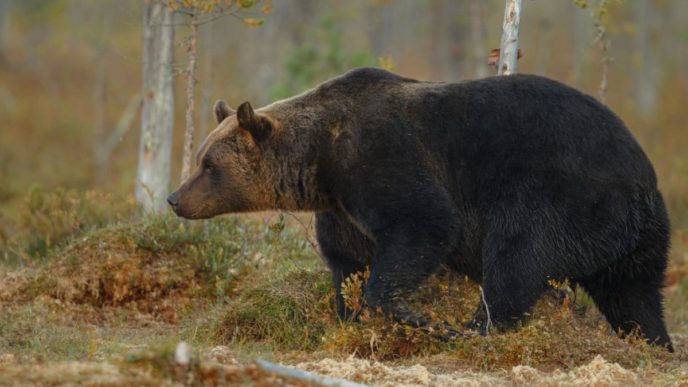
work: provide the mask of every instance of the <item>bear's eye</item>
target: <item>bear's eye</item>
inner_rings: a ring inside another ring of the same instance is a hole
[[[204,172],[209,174],[213,172],[215,166],[207,162],[205,162],[204,165]]]

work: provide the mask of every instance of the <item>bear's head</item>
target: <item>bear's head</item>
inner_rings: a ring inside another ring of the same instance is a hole
[[[196,168],[189,178],[173,193],[166,199],[178,216],[190,219],[198,219],[209,218],[223,213],[255,211],[271,209],[278,205],[274,187],[274,169],[268,159],[274,159],[274,152],[269,152],[270,142],[279,130],[279,122],[267,114],[256,112],[248,102],[241,104],[235,113],[224,101],[217,101],[214,108],[215,116],[219,125],[203,142],[196,157]]]

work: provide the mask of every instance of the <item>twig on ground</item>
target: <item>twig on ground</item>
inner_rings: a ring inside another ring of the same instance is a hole
[[[316,242],[312,240],[309,230],[313,220],[313,218],[310,219],[308,226],[303,223],[297,216],[290,212],[286,211],[283,212],[287,214],[297,221],[305,231],[305,236],[307,241],[315,252],[322,258],[323,258],[318,247]]]
[[[261,359],[257,359],[256,363],[260,369],[273,374],[284,377],[298,380],[307,384],[315,384],[323,386],[359,387],[364,387],[366,385],[320,375],[280,365]]]
[[[490,312],[485,296],[482,286],[479,286],[480,293],[481,297],[481,299],[485,308],[487,317],[485,324],[486,324],[485,330],[486,334],[486,336],[489,335],[489,330],[493,324],[492,323]]]

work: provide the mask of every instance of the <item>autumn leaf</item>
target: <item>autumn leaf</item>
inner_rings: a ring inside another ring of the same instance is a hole
[[[391,56],[392,55],[386,55],[378,58],[380,67],[386,70],[390,71],[394,71],[396,67]]]
[[[487,64],[490,65],[497,66],[498,62],[499,62],[500,50],[498,47],[497,49],[493,49],[491,50],[489,55]],[[518,55],[517,59],[523,58],[523,54],[521,50],[522,49],[518,49]]]
[[[248,17],[250,18],[244,18],[243,21],[248,25],[254,27],[260,26],[260,25],[264,24],[265,20],[260,18],[252,18]]]
[[[272,11],[273,7],[271,4],[267,4],[263,6],[261,10],[263,14],[268,14]]]
[[[173,1],[168,1],[167,4],[168,9],[170,12],[174,12],[181,7],[179,5],[177,2]]]
[[[583,9],[587,8],[588,4],[588,0],[572,0],[573,4]]]
[[[257,0],[238,0],[238,3],[240,7],[245,8],[249,8],[256,4],[257,2]]]

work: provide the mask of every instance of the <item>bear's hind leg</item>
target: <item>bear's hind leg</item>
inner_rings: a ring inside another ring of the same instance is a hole
[[[501,330],[514,329],[518,323],[547,289],[547,278],[540,266],[536,265],[535,252],[525,240],[515,245],[502,238],[488,238],[485,244],[483,256],[483,279],[481,301],[473,319],[467,326],[483,335],[488,333],[489,323]]]
[[[593,299],[600,310],[614,330],[623,335],[631,334],[637,331],[643,335],[649,343],[653,343],[660,346],[666,346],[669,351],[674,352],[663,320],[662,307],[662,297],[659,284],[654,281],[639,280],[631,281],[618,281],[610,285],[607,280],[598,279],[589,279],[580,282]]]
[[[665,347],[670,351],[674,351],[663,319],[663,298],[661,290],[664,285],[670,239],[668,221],[661,197],[656,197],[658,208],[647,217],[638,238],[638,243],[633,252],[591,276],[578,281],[590,295],[613,329],[622,334],[629,334],[639,329],[649,343]]]

